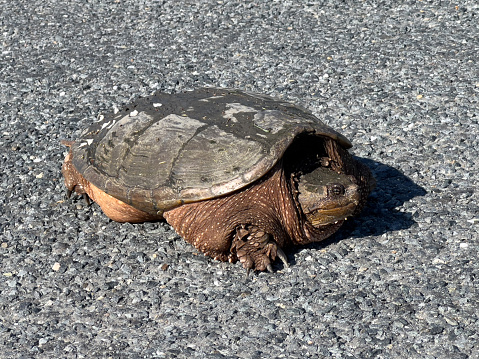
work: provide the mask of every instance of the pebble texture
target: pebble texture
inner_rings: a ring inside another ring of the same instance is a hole
[[[479,283],[478,243],[479,97],[479,6],[475,0],[457,2],[401,1],[216,1],[10,1],[0,0],[0,277],[0,358],[318,358],[441,358],[456,359],[479,358]],[[300,102],[353,141],[355,154],[372,168],[378,183],[362,216],[353,220],[330,240],[289,253],[290,269],[277,264],[275,274],[261,273],[246,280],[242,266],[218,262],[203,256],[176,235],[166,223],[120,224],[109,221],[95,205],[88,207],[80,200],[65,201],[60,168],[66,150],[59,140],[77,138],[99,115],[156,90],[175,92],[207,85],[236,87]]]

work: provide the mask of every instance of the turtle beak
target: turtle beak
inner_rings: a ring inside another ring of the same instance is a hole
[[[345,219],[353,214],[357,206],[357,203],[353,202],[344,206],[330,209],[318,209],[310,213],[307,213],[306,216],[309,222],[312,223],[314,227],[328,225],[334,223],[345,220]]]

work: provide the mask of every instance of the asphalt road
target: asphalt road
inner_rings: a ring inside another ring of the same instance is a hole
[[[12,1],[0,0],[0,358],[443,358],[452,359],[479,358],[478,168],[479,159],[479,6],[476,0],[456,2],[442,1],[178,1]],[[95,204],[89,207],[77,198],[66,202],[60,169],[66,150],[60,139],[73,139],[103,112],[114,111],[135,98],[160,90],[175,92],[207,85],[239,88],[272,95],[302,104],[354,142],[354,153],[372,168],[378,184],[363,214],[325,242],[288,252],[290,268],[275,264],[275,274],[261,273],[246,279],[242,266],[217,262],[197,252],[164,223],[121,224],[110,221]]]

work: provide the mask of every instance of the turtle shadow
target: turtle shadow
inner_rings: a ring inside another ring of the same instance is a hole
[[[366,206],[358,217],[350,218],[335,234],[323,241],[309,244],[303,247],[296,247],[288,252],[293,255],[303,248],[311,248],[320,249],[349,237],[379,236],[385,233],[409,228],[415,224],[414,214],[399,211],[400,207],[406,202],[415,197],[426,195],[426,190],[413,182],[412,180],[393,167],[368,159],[354,157],[358,160],[370,168],[377,182],[375,188],[369,197]],[[294,263],[294,259],[291,255],[288,259]]]

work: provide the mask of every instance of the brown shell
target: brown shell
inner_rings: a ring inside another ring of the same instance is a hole
[[[159,213],[186,203],[217,197],[239,189],[262,177],[281,157],[286,149],[297,135],[304,132],[329,137],[337,141],[345,148],[351,147],[351,143],[343,136],[326,125],[305,109],[277,99],[232,89],[204,88],[193,91],[174,94],[159,93],[139,100],[117,113],[103,116],[96,122],[72,145],[73,165],[86,179],[105,192],[134,207],[150,213]]]

